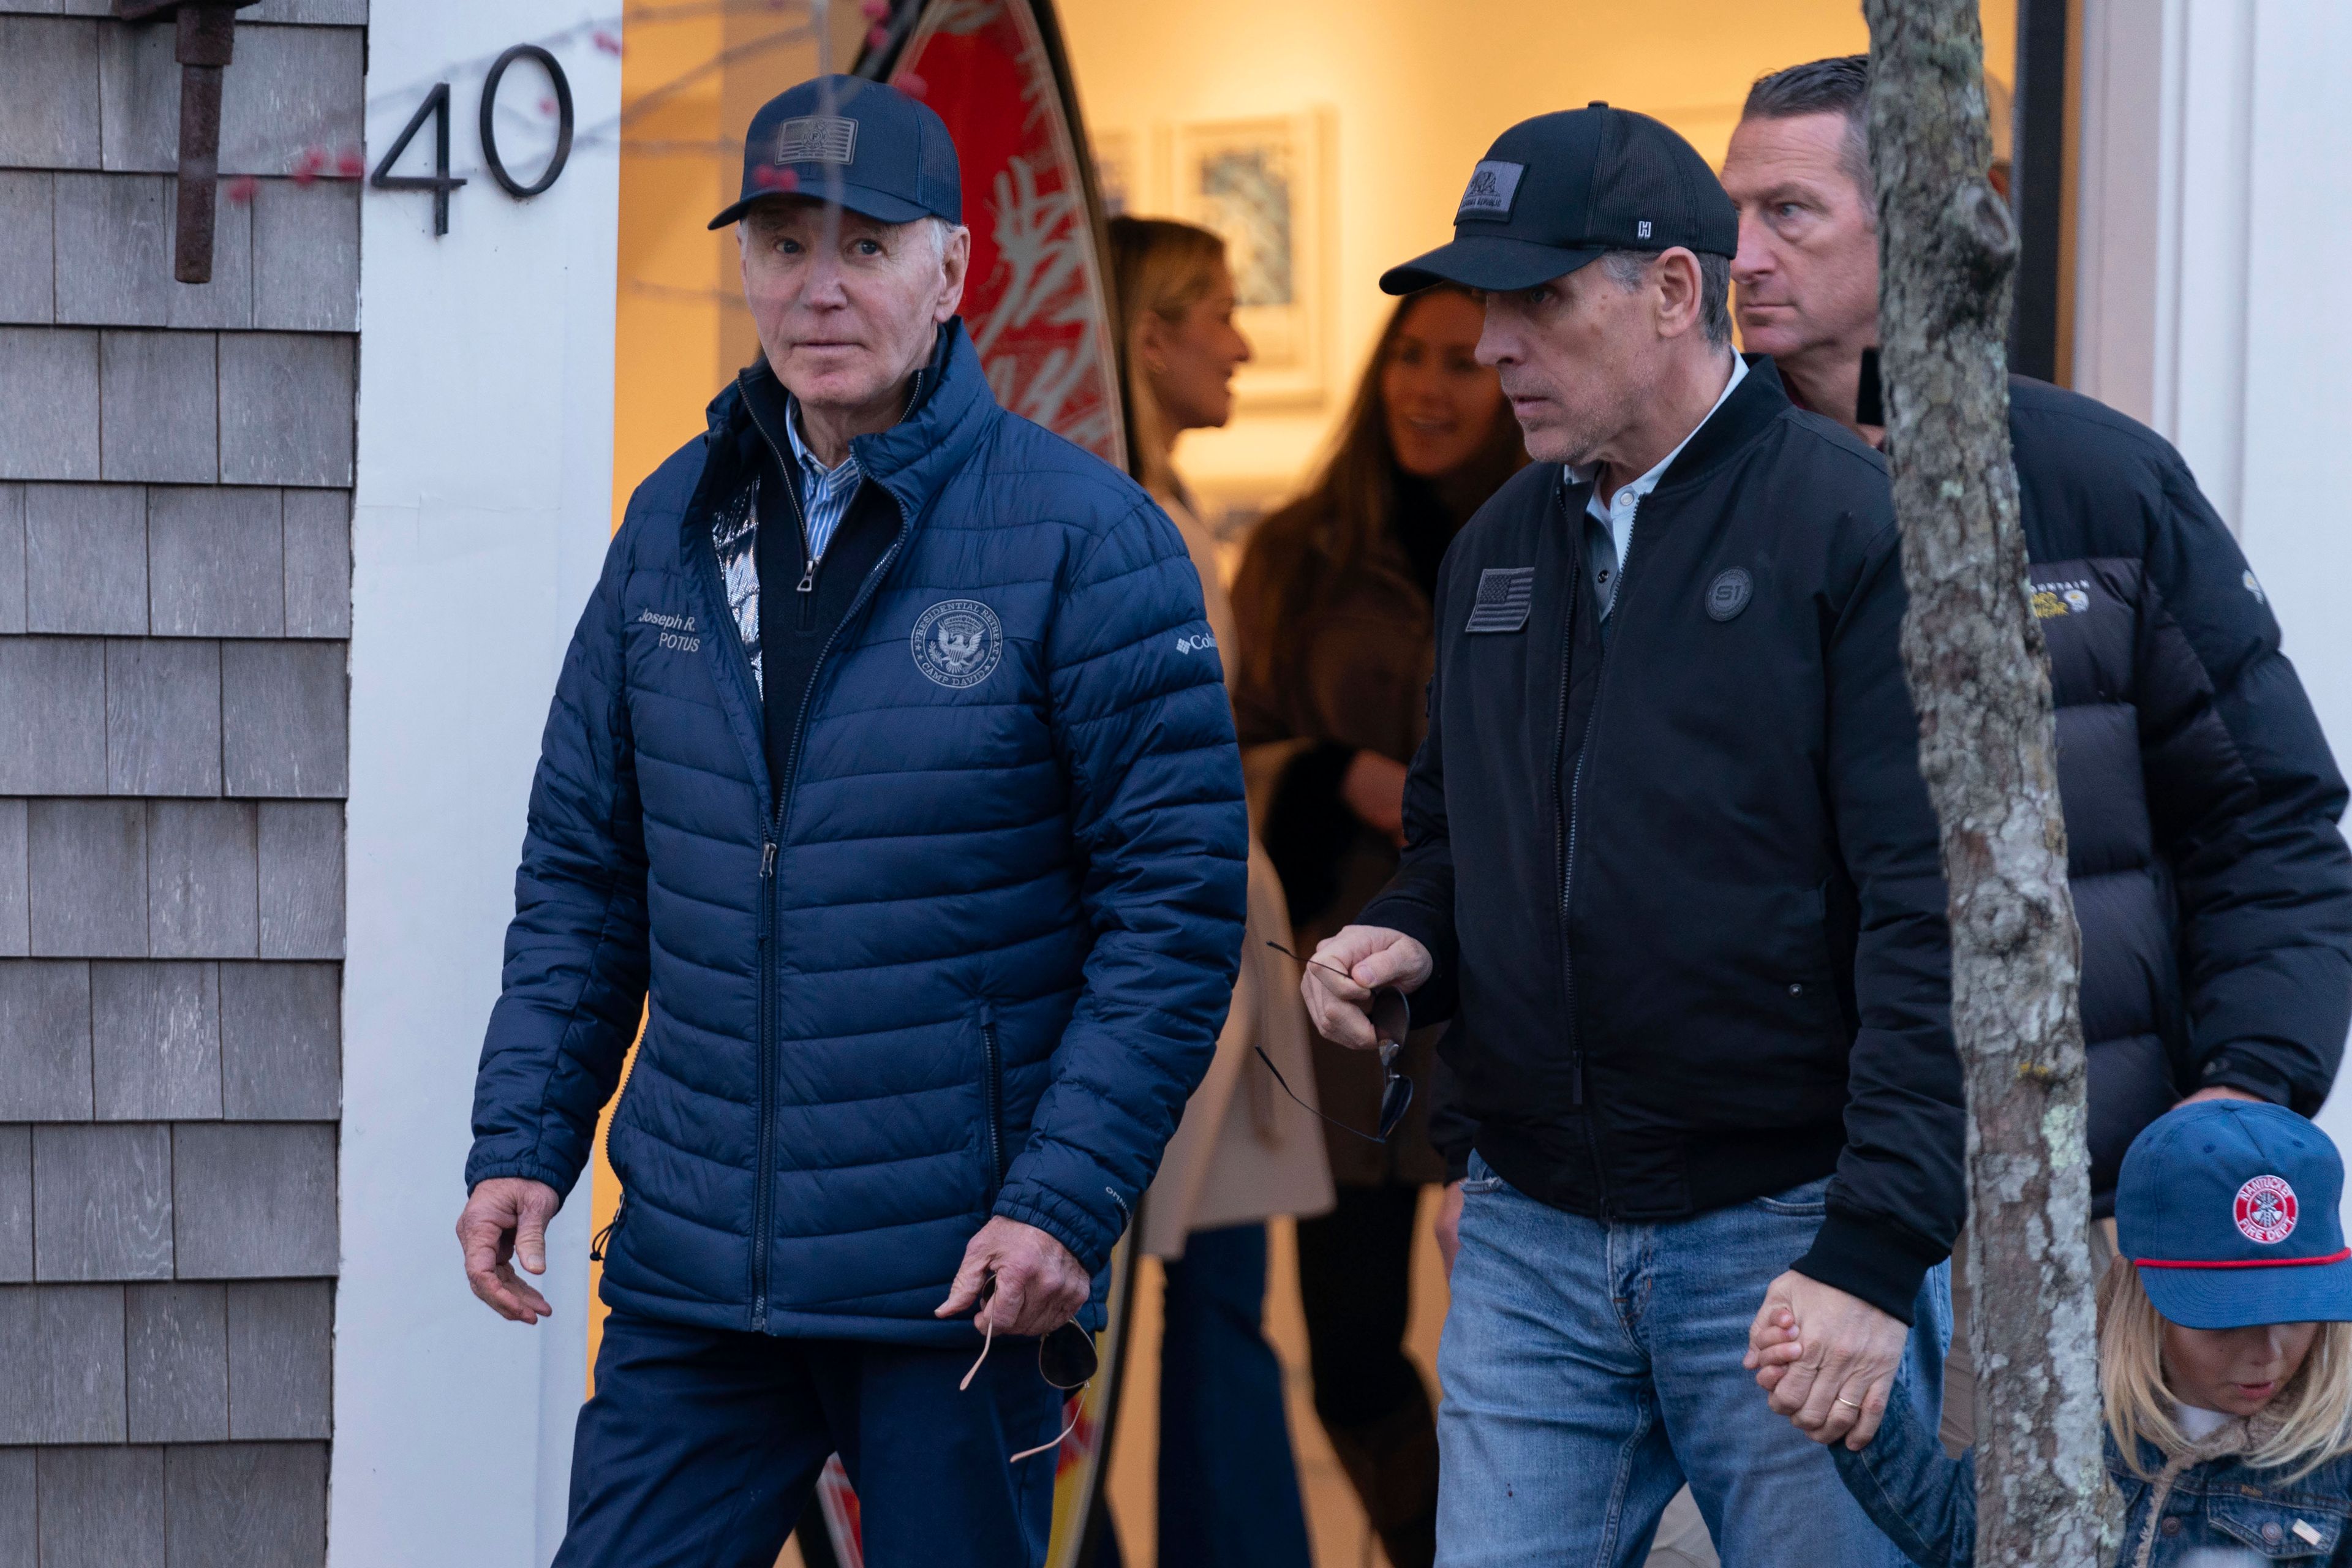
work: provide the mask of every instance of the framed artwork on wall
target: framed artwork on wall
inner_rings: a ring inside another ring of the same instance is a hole
[[[1318,405],[1328,395],[1332,294],[1328,271],[1332,257],[1331,111],[1318,110],[1286,116],[1180,124],[1173,129],[1170,205],[1177,216],[1219,233],[1227,243],[1239,303],[1235,322],[1253,344],[1255,357],[1234,378],[1236,397],[1243,405]]]

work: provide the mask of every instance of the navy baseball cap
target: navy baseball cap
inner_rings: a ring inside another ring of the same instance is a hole
[[[746,136],[741,195],[707,226],[715,230],[737,221],[761,197],[795,194],[837,201],[844,207],[886,223],[905,223],[928,215],[961,225],[961,201],[959,160],[947,125],[934,110],[886,83],[840,74],[803,82],[771,100],[754,114]]]
[[[1480,289],[1505,291],[1528,288],[1579,269],[1613,249],[1662,250],[1675,247],[1729,258],[1738,250],[1738,213],[1710,167],[1688,142],[1656,119],[1595,102],[1585,109],[1538,115],[1504,132],[1475,167],[1457,209],[1454,242],[1383,273],[1379,282],[1385,292],[1400,296],[1444,280]]]
[[[2344,1173],[2338,1151],[2325,1132],[2294,1111],[2273,1104],[2216,1100],[2179,1107],[2148,1126],[2132,1142],[2122,1163],[2116,1205],[2120,1252],[2136,1264],[2147,1297],[2166,1319],[2190,1329],[2221,1330],[2284,1322],[2352,1321],[2352,1250],[2346,1246],[2340,1214]]]

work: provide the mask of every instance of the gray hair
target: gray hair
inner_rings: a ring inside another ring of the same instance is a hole
[[[1865,208],[1875,217],[1867,141],[1868,55],[1854,55],[1811,61],[1762,76],[1752,85],[1743,105],[1741,119],[1786,119],[1818,113],[1835,113],[1844,118],[1846,132],[1840,162],[1862,195]]]
[[[1732,339],[1732,324],[1728,302],[1731,258],[1709,253],[1694,252],[1699,265],[1701,323],[1706,343],[1715,349],[1729,348]],[[1619,249],[1607,252],[1599,260],[1612,282],[1629,292],[1641,287],[1650,267],[1663,253],[1633,249]]]

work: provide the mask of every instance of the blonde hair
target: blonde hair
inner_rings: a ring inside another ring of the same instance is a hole
[[[1108,224],[1113,290],[1119,320],[1118,342],[1129,428],[1129,462],[1134,477],[1150,491],[1171,494],[1177,486],[1171,461],[1176,434],[1150,388],[1143,368],[1138,338],[1147,313],[1172,327],[1214,289],[1226,265],[1226,243],[1213,231],[1172,220],[1120,216]]]
[[[2139,1448],[2144,1439],[2167,1455],[2177,1455],[2192,1446],[2175,1416],[2179,1402],[2169,1388],[2163,1370],[2162,1345],[2166,1322],[2142,1287],[2137,1266],[2120,1256],[2112,1262],[2099,1293],[2098,1364],[2105,1418],[2127,1467],[2145,1479],[2155,1473],[2143,1468]],[[2352,1451],[2352,1322],[2324,1322],[2301,1369],[2263,1412],[2280,1424],[2255,1447],[2235,1457],[2241,1463],[2262,1469],[2291,1469],[2290,1481]]]

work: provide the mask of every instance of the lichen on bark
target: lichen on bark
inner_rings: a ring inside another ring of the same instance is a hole
[[[1879,220],[1881,350],[1888,451],[1909,601],[1901,649],[1921,729],[1921,768],[1940,822],[1952,929],[1953,1020],[1968,1093],[1968,1147],[1979,1565],[2089,1568],[2099,1557],[2102,1474],[2088,1239],[2090,1193],[2084,1133],[2085,1072],[2076,992],[2080,946],[2065,879],[2066,846],[2054,770],[2053,710],[2043,644],[2032,614],[2008,421],[2005,341],[2017,245],[2010,210],[1985,177],[1990,160],[1976,0],[1864,0],[1873,48],[1868,133]]]

